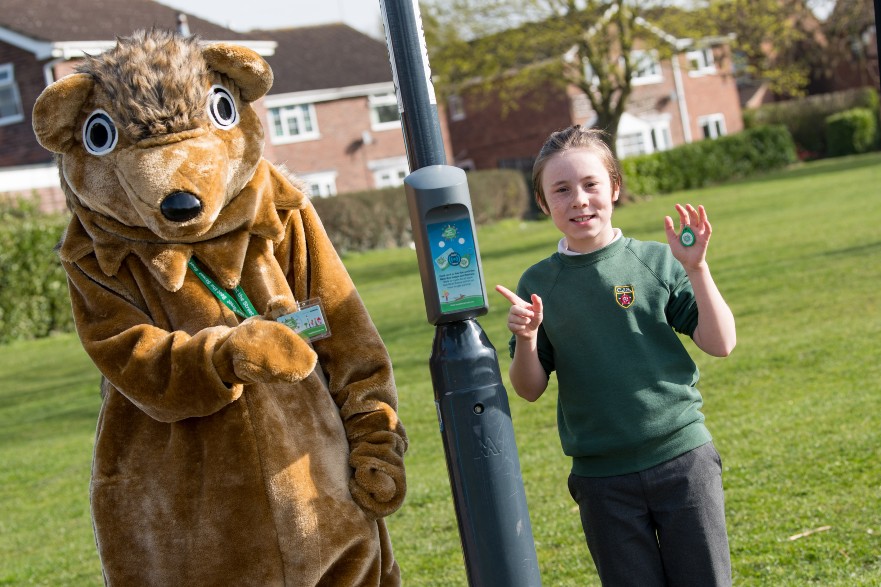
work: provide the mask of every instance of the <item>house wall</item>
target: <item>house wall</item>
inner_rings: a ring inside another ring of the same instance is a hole
[[[296,175],[333,171],[337,172],[336,185],[338,193],[368,190],[376,187],[370,163],[387,159],[407,157],[401,126],[380,130],[372,129],[369,101],[366,96],[324,102],[314,103],[316,123],[321,138],[289,143],[273,144],[269,130],[271,126],[267,111],[262,100],[255,106],[266,130],[266,143],[263,155],[274,164],[282,164]],[[442,137],[448,161],[450,143],[449,132],[442,110],[439,116]],[[362,140],[366,131],[373,142],[366,143]]]
[[[671,60],[666,60],[661,63],[661,81],[633,86],[627,107],[627,112],[641,118],[666,118],[669,122],[669,126],[673,145],[682,145],[685,141],[682,112],[680,108],[678,95],[676,90],[675,72]]]
[[[20,95],[24,117],[23,121],[0,126],[0,167],[28,165],[52,162],[52,154],[39,145],[34,134],[32,126],[32,108],[40,93],[45,87],[42,64],[34,58],[33,54],[8,44],[0,42],[0,64],[13,63],[15,79]]]
[[[337,172],[336,185],[338,193],[371,189],[373,185],[372,173],[367,166],[369,161],[406,155],[401,127],[377,131],[372,130],[367,96],[319,103],[315,104],[315,116],[320,138],[284,144],[273,144],[269,130],[271,126],[266,109],[261,101],[256,107],[266,130],[266,143],[263,155],[273,163],[284,165],[296,175],[333,171]],[[372,144],[364,144],[361,134],[368,131],[373,139]]]
[[[473,169],[492,169],[500,167],[500,161],[534,158],[550,133],[573,124],[569,97],[564,92],[554,93],[543,90],[526,94],[519,102],[519,107],[504,114],[500,100],[483,101],[475,97],[462,96],[465,117],[460,120],[453,120],[447,117],[453,158],[457,165],[466,162],[473,163]]]
[[[456,163],[470,161],[476,169],[498,168],[500,161],[534,158],[548,134],[572,124],[589,124],[595,117],[587,99],[580,90],[570,86],[568,92],[535,92],[522,99],[520,108],[504,116],[498,100],[480,102],[467,96],[462,98],[466,115],[461,121],[448,120]],[[633,86],[627,106],[627,113],[643,120],[667,120],[673,147],[689,142],[684,126],[689,128],[691,141],[702,140],[701,116],[722,115],[726,134],[736,133],[743,129],[741,106],[727,47],[720,46],[713,49],[716,72],[690,76],[688,63],[684,54],[678,56],[679,70],[678,75],[671,60],[661,62],[661,75],[658,81]]]
[[[689,71],[684,55],[679,55],[685,97],[691,124],[691,134],[694,141],[702,140],[703,136],[700,124],[700,118],[707,115],[721,114],[725,119],[726,134],[733,134],[743,130],[743,119],[739,95],[732,69],[729,47],[719,46],[714,48],[714,57],[716,68],[716,74],[694,75]]]

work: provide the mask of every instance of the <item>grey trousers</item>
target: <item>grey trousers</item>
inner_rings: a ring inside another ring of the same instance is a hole
[[[593,478],[569,475],[569,491],[579,507],[582,524],[589,549],[604,587],[726,587],[732,584],[729,549],[725,519],[721,459],[713,444],[708,443],[674,459],[641,472],[611,477]]]

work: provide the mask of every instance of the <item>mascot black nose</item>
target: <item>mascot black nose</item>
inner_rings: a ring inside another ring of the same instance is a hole
[[[160,209],[163,216],[167,219],[174,222],[185,222],[198,216],[202,209],[202,204],[194,195],[187,192],[178,191],[170,194],[160,203]]]

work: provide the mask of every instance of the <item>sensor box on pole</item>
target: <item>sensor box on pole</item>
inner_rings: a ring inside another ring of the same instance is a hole
[[[478,244],[465,171],[460,168],[442,165],[433,165],[416,170],[405,179],[405,184],[414,242],[416,247],[428,321],[434,325],[468,319],[486,314],[488,309],[485,284],[482,275]]]

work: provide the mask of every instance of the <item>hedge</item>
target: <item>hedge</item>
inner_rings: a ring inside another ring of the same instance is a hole
[[[635,196],[664,193],[680,190],[693,189],[749,176],[755,173],[781,168],[797,161],[794,142],[787,129],[781,125],[771,125],[752,129],[713,140],[704,140],[648,155],[625,158],[621,163],[627,192]]]
[[[755,109],[750,109],[743,112],[745,128],[753,128],[770,124],[783,124],[788,128],[799,150],[805,158],[816,158],[828,155],[826,119],[830,116],[854,108],[867,108],[879,115],[879,96],[877,90],[870,87],[811,96],[804,98],[763,105]]]
[[[0,344],[14,340],[44,337],[54,332],[73,331],[73,323],[65,273],[54,250],[69,220],[65,214],[47,215],[40,212],[33,201],[20,201],[15,203],[0,202],[0,292]]]
[[[827,117],[826,120],[828,153],[831,157],[862,153],[872,150],[878,144],[878,121],[876,113],[866,108],[855,108]]]
[[[413,240],[405,189],[400,187],[369,191],[349,193],[327,198],[313,198],[312,202],[322,221],[334,246],[341,252],[408,246]],[[475,222],[479,224],[485,224],[507,218],[521,217],[527,209],[529,198],[529,191],[521,172],[512,170],[489,170],[468,172],[468,185]]]

